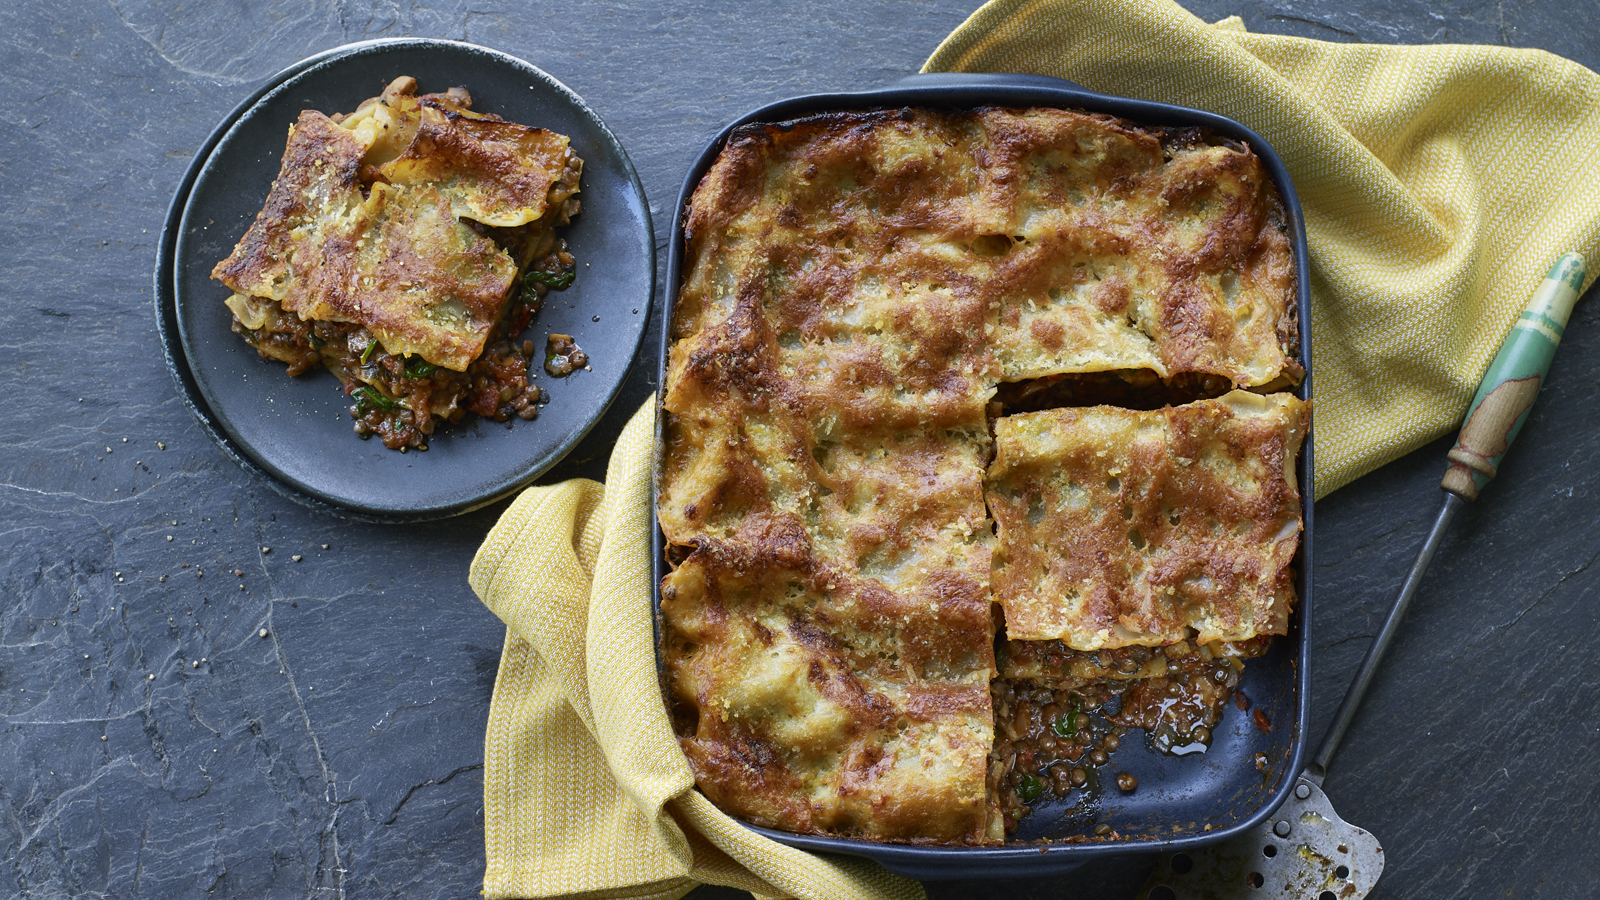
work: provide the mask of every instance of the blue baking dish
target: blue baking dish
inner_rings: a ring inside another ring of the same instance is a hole
[[[1308,431],[1298,469],[1305,527],[1296,564],[1299,598],[1287,636],[1276,641],[1266,655],[1248,662],[1239,687],[1251,700],[1251,714],[1229,704],[1206,753],[1169,757],[1131,739],[1112,755],[1116,771],[1134,774],[1140,787],[1134,792],[1102,791],[1093,807],[1069,812],[1060,805],[1038,802],[1009,841],[997,846],[929,846],[791,833],[751,826],[753,830],[782,843],[810,851],[868,857],[894,872],[917,879],[1038,878],[1067,872],[1093,859],[1119,854],[1186,851],[1239,834],[1262,822],[1285,800],[1302,766],[1309,712],[1309,639],[1312,558],[1313,438]],[[1108,114],[1149,126],[1204,127],[1221,136],[1245,142],[1261,157],[1280,194],[1296,261],[1301,361],[1307,372],[1296,394],[1309,401],[1312,387],[1308,261],[1303,214],[1286,168],[1267,142],[1242,124],[1215,114],[1185,107],[1100,94],[1061,79],[1019,74],[922,74],[873,90],[792,97],[761,107],[728,124],[708,145],[688,172],[676,208],[666,274],[666,297],[658,365],[663,385],[674,308],[686,258],[682,219],[691,195],[733,131],[750,123],[775,123],[831,111],[888,108],[1058,107]],[[657,529],[652,540],[659,636],[659,584],[668,570],[664,535]],[[659,476],[664,416],[657,416],[657,472]],[[1112,836],[1096,836],[1095,825],[1110,824]],[[1264,714],[1268,729],[1259,726],[1252,713]]]

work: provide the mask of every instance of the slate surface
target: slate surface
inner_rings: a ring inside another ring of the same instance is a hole
[[[3,377],[11,410],[0,428],[0,817],[0,897],[473,897],[482,874],[481,741],[503,630],[465,586],[466,564],[501,507],[431,526],[359,526],[304,510],[255,482],[217,452],[184,409],[161,362],[149,299],[155,240],[176,181],[212,125],[267,76],[307,53],[363,37],[417,35],[476,41],[533,61],[584,96],[632,151],[664,234],[683,169],[722,121],[781,95],[882,84],[912,70],[971,10],[970,1],[917,4],[788,3],[769,8],[733,3],[317,2],[14,0],[0,10],[0,274],[0,343],[13,360]],[[1600,417],[1600,309],[1581,302],[1546,389],[1501,477],[1450,535],[1326,785],[1339,811],[1378,834],[1389,853],[1381,898],[1590,896],[1600,877],[1600,777],[1599,550],[1600,451],[1588,437]],[[1315,735],[1320,735],[1432,517],[1447,441],[1440,441],[1318,504]],[[1343,41],[1481,42],[1540,47],[1597,67],[1600,28],[1566,3],[1191,0],[1190,8],[1210,19],[1238,11],[1251,29]],[[1016,897],[1131,897],[1150,862],[1135,858],[1057,882],[1004,885]],[[651,389],[652,365],[641,365],[608,419],[549,478],[599,474],[616,430]],[[938,884],[933,898],[988,894],[998,885]]]

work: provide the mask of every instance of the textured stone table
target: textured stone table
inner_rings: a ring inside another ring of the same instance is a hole
[[[162,362],[151,309],[151,267],[166,205],[191,156],[220,117],[275,71],[316,50],[365,37],[415,35],[472,40],[533,61],[585,97],[631,150],[664,235],[684,169],[720,124],[750,107],[788,94],[876,85],[912,71],[971,10],[969,4],[726,3],[292,2],[13,0],[0,9],[0,245],[0,335],[9,408],[0,441],[0,897],[475,897],[482,869],[481,738],[504,630],[467,589],[466,565],[501,506],[430,526],[363,526],[311,512],[283,499],[225,459],[190,418]],[[1592,296],[1580,304],[1546,390],[1501,478],[1452,532],[1327,784],[1340,811],[1382,838],[1390,865],[1375,897],[1589,897],[1600,880],[1600,677],[1599,534],[1600,312]],[[1437,506],[1445,442],[1439,442],[1337,493],[1317,507],[1314,734],[1320,735]],[[1478,0],[1200,1],[1191,7],[1210,19],[1238,11],[1251,29],[1343,41],[1484,42],[1539,47],[1600,65],[1600,24],[1574,19],[1563,0],[1498,5]],[[1130,897],[1151,861],[1134,858],[1056,882],[1006,885],[1016,897]],[[612,414],[548,479],[599,474],[616,430],[652,388],[652,363],[642,360]],[[933,897],[974,896],[996,885],[929,885]]]

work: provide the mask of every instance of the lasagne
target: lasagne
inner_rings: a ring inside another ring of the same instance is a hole
[[[989,470],[988,500],[999,530],[993,582],[1011,640],[1059,640],[1076,650],[1175,644],[1192,636],[1200,643],[1247,640],[1261,634],[1284,634],[1294,591],[1290,568],[1301,528],[1300,499],[1292,465],[1304,434],[1303,404],[1288,393],[1266,396],[1236,391],[1221,398],[1148,412],[1114,408],[1058,409],[1001,418],[996,423],[996,457]]]
[[[1256,634],[1280,633],[1293,599],[1287,573],[1298,542],[1298,498],[1291,475],[1305,407],[1277,389],[1299,381],[1292,258],[1276,193],[1251,149],[1195,130],[1154,129],[1099,115],[1055,109],[892,110],[837,113],[735,130],[685,209],[685,272],[672,316],[657,506],[671,570],[661,585],[663,659],[674,722],[703,792],[725,810],[752,823],[797,832],[908,842],[999,843],[1029,800],[1027,734],[1071,715],[1073,735],[1112,734],[1096,712],[1111,686],[1171,677],[1195,660],[1244,658]],[[1146,544],[1104,560],[1069,560],[1074,534],[1043,534],[1053,528],[1110,527],[1128,544],[1124,505],[1155,518],[1202,497],[1223,517],[1215,526],[1197,509],[1187,528],[1149,521]],[[1071,486],[1097,463],[1126,471],[1125,484],[1095,483],[1104,514],[1073,519]],[[1243,515],[1270,502],[1279,519],[1235,533]],[[1033,691],[1063,692],[1053,706],[1028,699]],[[1073,742],[1062,759],[1101,752]],[[1161,454],[1145,459],[1152,433],[1160,430]],[[1113,606],[1083,600],[1115,593]],[[1176,462],[1192,449],[1193,473]]]
[[[561,135],[473,111],[465,89],[418,96],[414,79],[402,77],[347,116],[304,110],[290,131],[280,171],[263,208],[230,256],[211,274],[235,292],[226,302],[234,314],[234,329],[263,356],[287,362],[291,376],[322,364],[335,373],[353,398],[357,434],[380,436],[391,449],[425,448],[437,422],[459,420],[468,410],[502,421],[534,417],[543,393],[529,382],[531,343],[515,344],[547,290],[570,284],[575,264],[555,230],[576,213],[581,163]]]

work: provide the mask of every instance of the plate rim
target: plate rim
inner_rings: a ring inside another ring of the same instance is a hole
[[[620,394],[647,331],[658,279],[655,231],[648,196],[628,152],[616,134],[584,99],[556,77],[518,56],[467,41],[418,37],[359,40],[323,50],[284,68],[266,80],[219,121],[199,147],[179,181],[163,221],[153,276],[153,299],[157,330],[163,357],[181,400],[222,454],[284,498],[310,509],[359,522],[395,524],[435,521],[469,513],[504,498],[528,486],[564,459],[594,428]],[[389,511],[353,505],[292,483],[257,460],[246,445],[227,430],[198,381],[186,349],[178,306],[178,249],[195,185],[225,139],[253,108],[301,75],[333,60],[406,48],[429,49],[442,47],[483,55],[523,71],[562,94],[578,114],[588,119],[617,156],[644,226],[645,295],[640,302],[641,317],[627,365],[583,424],[522,470],[512,473],[488,489],[454,503]]]

